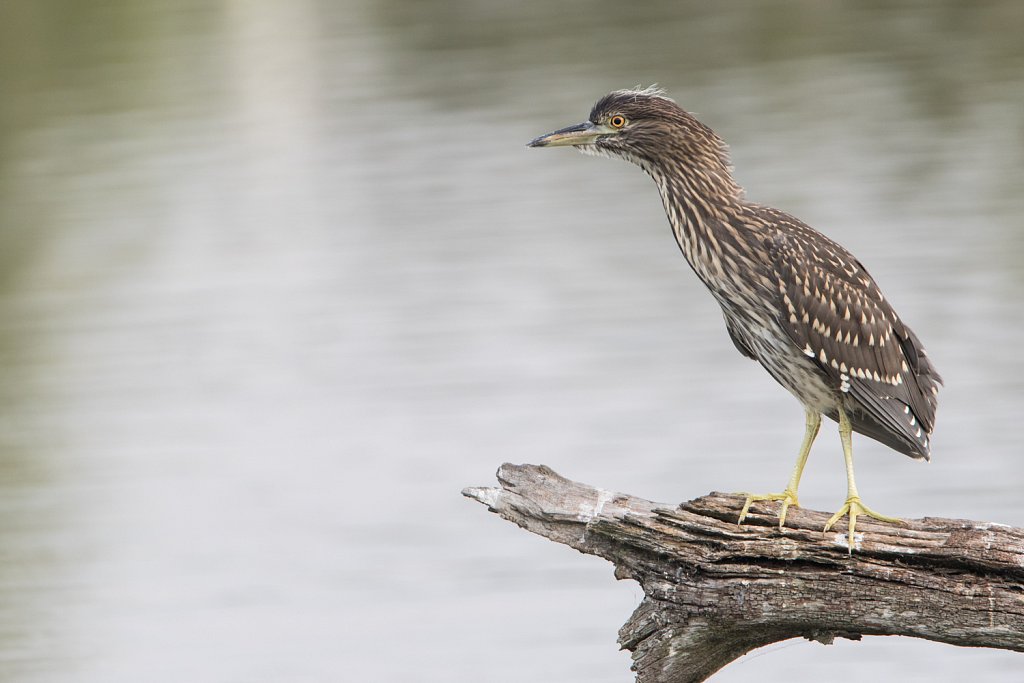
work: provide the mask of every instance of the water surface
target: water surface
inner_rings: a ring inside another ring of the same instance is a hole
[[[738,177],[752,198],[789,210],[854,250],[921,337],[945,378],[932,464],[919,464],[866,440],[855,441],[860,489],[873,507],[896,515],[963,517],[1024,525],[1019,421],[1024,396],[1024,265],[1024,55],[1021,5],[937,2],[913,12],[800,3],[738,3],[722,9],[695,2],[616,3],[178,2],[13,2],[0,6],[0,544],[0,678],[23,681],[629,681],[628,655],[616,651],[615,632],[642,596],[636,584],[613,581],[611,566],[523,533],[459,496],[462,486],[490,483],[500,462],[541,462],[572,478],[670,503],[715,490],[776,489],[784,483],[802,432],[802,408],[729,344],[716,307],[680,259],[652,184],[631,166],[559,150],[526,150],[529,138],[584,118],[594,99],[610,89],[657,81],[731,143]],[[828,646],[792,641],[729,666],[715,680],[828,680],[844,670],[880,680],[1019,680],[1020,656],[888,638]],[[845,494],[839,443],[828,427],[814,451],[800,494],[805,506],[833,510]]]

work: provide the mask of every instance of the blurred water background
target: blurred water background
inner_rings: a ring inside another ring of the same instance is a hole
[[[0,679],[14,681],[631,681],[628,654],[616,651],[616,631],[642,597],[636,584],[614,581],[610,565],[524,533],[459,496],[463,486],[489,484],[502,461],[544,463],[577,480],[670,503],[718,490],[777,490],[787,478],[803,427],[801,407],[729,343],[718,310],[677,253],[652,183],[633,167],[564,150],[526,150],[531,137],[584,119],[594,99],[611,89],[658,82],[731,143],[738,178],[751,198],[789,210],[855,251],[923,340],[945,378],[932,464],[924,465],[857,438],[859,484],[868,504],[891,515],[963,517],[1024,525],[1021,415],[1024,410],[1024,7],[1023,3],[613,2],[158,0],[6,0],[0,10]],[[716,681],[783,680],[1020,681],[1020,655],[877,638],[828,646],[796,641],[755,653],[723,670]],[[839,443],[829,425],[815,448],[800,495],[805,506],[832,511],[845,494]]]

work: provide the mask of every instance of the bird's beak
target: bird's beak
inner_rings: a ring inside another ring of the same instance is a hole
[[[597,124],[587,121],[582,123],[567,127],[539,137],[528,143],[528,147],[563,146],[580,146],[592,144],[604,136],[616,133],[617,131],[603,124]]]

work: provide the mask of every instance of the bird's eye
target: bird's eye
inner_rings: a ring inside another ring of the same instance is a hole
[[[609,124],[614,128],[619,129],[623,127],[626,123],[626,119],[621,115],[613,115],[609,120]]]

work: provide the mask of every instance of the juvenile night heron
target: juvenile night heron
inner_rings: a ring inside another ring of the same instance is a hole
[[[807,426],[792,475],[783,493],[748,495],[738,519],[742,523],[753,501],[781,501],[778,526],[783,527],[789,506],[798,506],[797,488],[823,414],[838,422],[849,489],[844,505],[826,522],[825,531],[848,515],[848,548],[853,549],[856,519],[861,514],[892,523],[900,521],[873,511],[861,501],[854,479],[851,431],[857,431],[911,457],[928,460],[940,379],[917,336],[903,323],[859,260],[837,243],[780,210],[747,201],[732,175],[727,146],[717,135],[657,89],[614,91],[595,103],[588,120],[530,141],[530,147],[573,146],[584,153],[622,158],[639,166],[655,180],[675,238],[686,260],[723,309],[727,331],[740,354],[757,361],[804,405]]]

